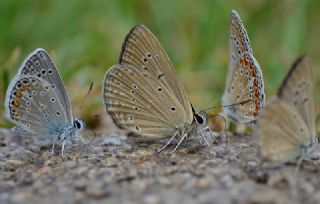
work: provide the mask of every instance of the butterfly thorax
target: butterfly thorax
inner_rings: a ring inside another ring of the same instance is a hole
[[[78,119],[73,119],[65,128],[61,128],[61,124],[59,125],[56,124],[55,127],[50,128],[50,130],[49,135],[50,135],[59,141],[63,141],[67,139],[67,138],[78,137],[79,137],[80,132],[83,130],[85,125],[83,121]]]

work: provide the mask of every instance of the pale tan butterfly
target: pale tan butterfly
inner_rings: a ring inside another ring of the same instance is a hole
[[[172,64],[169,58],[160,43],[150,30],[143,25],[138,25],[132,29],[126,37],[123,45],[119,64],[113,66],[108,71],[103,82],[103,93],[106,110],[111,116],[117,126],[131,131],[138,141],[153,141],[161,139],[170,139],[160,151],[164,149],[174,138],[180,139],[173,151],[175,151],[184,139],[190,135],[195,135],[199,133],[205,139],[203,132],[207,127],[207,117],[202,114],[195,114],[193,108],[181,83],[178,79]]]
[[[254,135],[257,137],[260,148],[260,155],[273,161],[282,162],[293,160],[300,156],[308,155],[314,148],[317,140],[315,130],[315,118],[314,113],[315,109],[314,104],[314,86],[312,66],[309,58],[305,56],[302,56],[295,62],[284,79],[278,91],[277,98],[270,102],[258,117],[257,127],[254,131]]]
[[[222,99],[222,105],[237,104],[241,103],[239,105],[226,107],[223,114],[235,122],[244,123],[253,123],[256,119],[258,113],[263,109],[265,102],[264,84],[263,79],[262,72],[258,63],[254,57],[248,36],[245,28],[237,12],[233,10],[231,16],[229,42],[229,59],[228,72],[225,90]]]
[[[38,48],[29,55],[24,61],[9,86],[6,93],[5,105],[7,117],[9,119],[18,126],[16,129],[22,130],[35,135],[46,136],[53,138],[52,155],[54,152],[55,141],[62,142],[62,155],[63,157],[66,140],[72,137],[78,137],[85,144],[80,134],[85,125],[83,121],[72,116],[70,104],[63,82],[53,62],[46,51],[44,49]]]

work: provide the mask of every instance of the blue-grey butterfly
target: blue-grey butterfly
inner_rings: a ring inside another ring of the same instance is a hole
[[[258,117],[257,126],[254,131],[254,135],[257,137],[260,148],[260,153],[262,157],[265,157],[273,161],[284,162],[296,159],[298,157],[308,155],[313,149],[317,142],[315,130],[315,124],[314,89],[313,73],[310,59],[306,56],[302,56],[295,62],[284,79],[278,91],[277,98],[270,102]]]
[[[170,138],[166,144],[160,151],[164,149],[174,138],[180,139],[173,151],[175,151],[184,139],[190,135],[195,135],[200,133],[206,142],[205,138],[202,132],[207,128],[207,117],[203,114],[196,114],[181,83],[178,79],[172,64],[169,58],[160,43],[150,30],[143,25],[138,25],[131,30],[125,39],[120,57],[120,62],[109,69],[103,82],[103,93],[106,110],[111,116],[116,124],[120,127],[131,131],[137,140],[142,141],[152,141]]]
[[[222,97],[222,105],[236,104],[240,104],[235,106],[231,106],[224,108],[224,115],[226,116],[235,122],[246,123],[253,123],[256,119],[259,112],[263,109],[265,102],[264,86],[262,72],[258,63],[254,57],[248,36],[245,28],[238,13],[233,9],[231,16],[229,40],[229,61],[228,72],[225,91]]]
[[[84,122],[73,117],[71,112],[70,103],[62,80],[53,62],[45,50],[38,48],[27,57],[24,61],[7,89],[5,103],[7,118],[23,129],[23,130],[36,135],[48,136],[53,138],[52,154],[54,151],[54,146],[57,141],[62,143],[62,156],[63,156],[66,139],[73,137],[80,137],[81,141],[85,143],[79,133],[84,127]]]

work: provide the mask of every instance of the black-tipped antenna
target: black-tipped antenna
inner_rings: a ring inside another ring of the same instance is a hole
[[[84,99],[79,107],[79,110],[81,110],[90,93],[92,90],[93,86],[93,82],[92,81],[89,89]]]

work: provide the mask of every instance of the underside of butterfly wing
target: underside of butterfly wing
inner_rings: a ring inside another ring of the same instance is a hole
[[[170,92],[174,93],[176,97],[182,105],[187,116],[187,121],[191,123],[193,116],[191,106],[185,90],[182,84],[177,77],[173,66],[168,56],[158,40],[155,36],[146,26],[142,25],[137,25],[130,31],[125,40],[123,44],[119,62],[121,64],[129,64],[138,69],[144,72],[148,71],[150,75],[151,75],[162,83]]]
[[[155,78],[153,74],[151,74],[149,70],[141,70],[129,65],[115,65],[106,74],[104,82],[104,98],[107,112],[110,114],[114,121],[119,127],[131,130],[134,134],[139,135],[139,140],[144,141],[149,141],[171,137],[175,134],[183,134],[180,132],[188,130],[192,123],[187,121],[187,116],[182,105],[177,98],[162,82],[159,78]]]
[[[256,118],[258,114],[264,107],[265,102],[264,87],[262,72],[258,63],[253,56],[249,53],[244,53],[239,60],[239,62],[231,81],[227,86],[224,94],[222,98],[222,104],[224,105],[239,104],[234,106],[226,107],[224,110],[225,114],[234,121],[237,122],[246,123],[253,122]]]
[[[230,23],[229,44],[229,58],[228,73],[226,82],[228,86],[234,74],[235,70],[238,65],[239,60],[243,53],[247,52],[251,54],[252,54],[252,49],[250,45],[250,41],[243,23],[242,22],[240,17],[237,12],[233,9],[230,19]]]
[[[292,105],[298,112],[301,116],[305,123],[308,127],[309,134],[312,138],[312,143],[316,143],[315,122],[315,116],[314,93],[314,88],[313,73],[310,59],[305,56],[298,58],[291,68],[282,83],[279,89],[278,93],[278,97],[283,100]]]
[[[6,104],[8,117],[16,124],[22,127],[30,132],[40,135],[60,135],[66,126],[70,122],[67,117],[67,113],[63,110],[62,104],[57,94],[53,90],[52,86],[47,82],[39,78],[31,76],[24,76],[11,85],[14,85],[8,90],[10,93],[7,100],[9,104]]]
[[[259,116],[257,126],[254,131],[254,134],[258,140],[260,148],[260,153],[262,157],[267,158],[273,161],[280,162],[284,162],[296,159],[298,157],[307,154],[310,148],[310,138],[307,125],[306,125],[298,112],[289,104],[285,102],[280,99],[277,99],[269,104]]]

